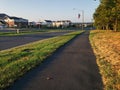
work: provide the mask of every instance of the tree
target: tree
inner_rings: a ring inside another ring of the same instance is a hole
[[[99,29],[106,29],[106,30],[110,29],[114,29],[116,32],[118,30],[120,26],[119,21],[120,23],[120,0],[101,0],[100,3],[100,4],[96,10],[93,16],[93,17],[95,21],[94,25]]]

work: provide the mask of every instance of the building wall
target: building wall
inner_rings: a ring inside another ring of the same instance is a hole
[[[16,26],[20,28],[25,27],[29,26],[28,25],[28,20],[26,19],[20,18],[16,18],[18,19],[14,19],[14,22]]]
[[[8,25],[8,27],[20,27],[18,28],[23,27],[27,27],[28,25],[28,20],[24,19],[14,19],[6,18],[5,21]]]
[[[70,25],[70,21],[65,20],[63,21],[57,21],[53,22],[53,27],[60,27],[64,28],[69,26]]]
[[[6,22],[8,27],[27,27],[28,25],[28,20],[26,19],[21,18],[17,17],[12,17],[2,13],[1,15],[0,13],[0,20],[2,20]]]
[[[14,27],[15,25],[14,20],[12,19],[6,18],[4,21],[7,23],[8,27]]]

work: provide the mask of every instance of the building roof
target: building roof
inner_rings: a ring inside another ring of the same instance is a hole
[[[50,20],[44,20],[47,22],[53,22]]]
[[[7,23],[4,21],[0,20],[0,25],[5,25]]]
[[[1,13],[0,14],[0,19],[4,19],[6,16],[9,17],[7,14]]]
[[[17,17],[16,17],[12,16],[14,17],[8,17],[11,19],[22,19]]]
[[[18,17],[13,16],[8,18],[11,18],[9,19],[19,20],[23,20],[28,21],[28,19],[26,19]]]
[[[11,19],[20,20],[20,19],[28,21],[29,20],[25,19],[13,16],[8,16],[7,14],[1,13],[0,14],[0,20],[3,20],[7,17]]]

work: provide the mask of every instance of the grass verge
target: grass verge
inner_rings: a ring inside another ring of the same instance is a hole
[[[54,52],[56,51],[56,49],[62,46],[70,40],[79,34],[83,32],[84,31],[75,31],[77,32],[73,32],[65,35],[52,38],[39,41],[29,44],[14,48],[7,50],[0,51],[0,89],[4,89],[4,88],[9,86],[18,78],[34,67],[41,64],[42,62],[43,61]]]
[[[17,36],[29,34],[35,34],[42,33],[55,32],[61,32],[70,31],[68,30],[54,29],[53,30],[51,29],[52,30],[47,29],[43,30],[45,29],[41,30],[43,29],[39,30],[39,29],[34,30],[36,29],[25,30],[23,29],[24,30],[21,29],[18,34],[16,30],[13,30],[5,32],[0,32],[0,36]],[[72,30],[71,29],[71,31],[72,31]]]
[[[102,77],[104,85],[104,90],[120,90],[120,32],[105,31],[95,30],[93,31],[91,31],[90,36],[90,41],[92,46],[97,59],[97,63],[99,67],[101,75],[102,75]]]

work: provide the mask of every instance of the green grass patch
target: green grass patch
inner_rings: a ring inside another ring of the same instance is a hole
[[[39,41],[29,44],[14,48],[6,50],[0,51],[0,89],[2,89],[11,85],[17,78],[21,76],[34,67],[41,64],[43,61],[60,47],[62,46],[70,40],[79,34],[83,32],[84,31],[78,31],[74,32],[61,36],[56,37],[43,40]]]
[[[17,30],[13,30],[5,32],[0,32],[0,36],[15,36],[28,34],[32,34],[37,33],[46,32],[48,31],[38,30],[21,30],[20,28],[19,33],[17,33]]]
[[[31,34],[42,33],[55,32],[59,32],[70,31],[68,30],[54,29],[53,30],[51,29],[52,30],[47,29],[43,30],[45,29],[41,30],[43,29],[28,29],[30,30],[25,29],[27,30],[21,29],[20,29],[18,34],[16,29],[16,32],[15,30],[11,31],[13,30],[6,32],[0,32],[0,36],[18,36],[22,35]]]

